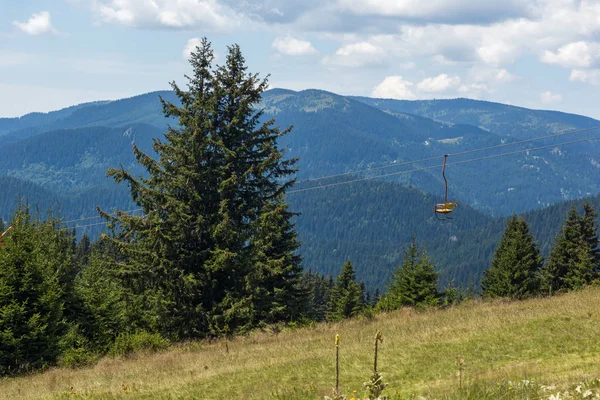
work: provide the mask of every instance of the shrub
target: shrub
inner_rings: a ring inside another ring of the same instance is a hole
[[[135,333],[121,333],[116,339],[112,346],[109,354],[113,356],[126,356],[136,352],[144,350],[157,351],[166,349],[170,346],[170,342],[157,333],[151,333],[144,331],[139,331]]]

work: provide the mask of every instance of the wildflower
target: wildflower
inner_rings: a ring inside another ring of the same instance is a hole
[[[581,385],[580,385],[576,387],[575,390],[576,392],[581,393]]]
[[[589,389],[585,391],[582,396],[584,398],[586,398],[592,395],[593,394],[592,390]]]

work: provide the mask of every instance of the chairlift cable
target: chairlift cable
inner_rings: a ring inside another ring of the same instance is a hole
[[[600,129],[600,126],[594,126],[594,127],[571,130],[556,134],[533,138],[507,143],[464,151],[456,153],[449,153],[448,156],[459,156],[472,153],[490,150],[527,143],[539,140],[549,139],[579,133]],[[296,182],[299,184],[322,180],[349,175],[353,175],[365,172],[369,172],[411,164],[421,163],[445,158],[442,156],[438,156],[436,157],[425,158],[417,160],[405,161],[398,163],[393,163],[378,167],[352,171],[315,178],[310,178]]]
[[[396,172],[372,177],[365,177],[348,181],[334,183],[289,191],[286,194],[290,194],[336,186],[362,181],[376,179],[427,170],[436,168],[440,168],[444,165],[435,165],[426,167],[409,170]],[[448,163],[447,166],[461,164],[469,162],[476,161],[512,155],[527,152],[534,151],[571,144],[579,143],[587,141],[598,140],[600,136],[593,137],[556,144],[527,149],[481,157]]]
[[[442,164],[418,168],[370,177],[366,177],[340,182],[293,190],[286,192],[286,194],[291,194],[353,183],[363,181],[377,179],[433,169],[442,167]],[[595,137],[587,138],[555,144],[526,149],[480,157],[447,163],[446,166],[456,165],[476,161],[478,161],[545,149],[600,139],[600,135]],[[457,153],[449,153],[448,157],[459,156],[476,152],[490,150],[518,144],[528,143],[533,141],[557,137],[600,129],[600,126],[596,126],[567,132],[524,140],[516,142],[508,143],[465,151]],[[365,172],[374,171],[393,167],[430,161],[444,158],[444,156],[434,157],[411,161],[404,162],[391,165],[339,174],[304,180],[296,183],[303,183]],[[91,217],[71,220],[60,222],[64,224],[100,218],[100,216]],[[102,222],[85,225],[77,225],[72,228],[84,228],[94,226],[104,225],[108,222]],[[143,210],[139,208],[123,212],[127,213],[139,211]]]

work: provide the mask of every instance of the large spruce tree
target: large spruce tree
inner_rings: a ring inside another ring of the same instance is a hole
[[[542,258],[525,219],[513,215],[508,221],[504,234],[494,254],[490,268],[485,272],[481,284],[484,296],[493,297],[507,297],[520,299],[528,297],[538,293],[540,286],[540,269],[542,265]]]
[[[294,227],[283,196],[294,181],[288,178],[293,173],[295,160],[285,160],[277,144],[278,138],[290,130],[275,128],[274,121],[260,122],[262,113],[256,109],[268,81],[248,72],[239,45],[229,46],[224,65],[213,67],[214,57],[209,41],[204,40],[191,56],[192,75],[188,77],[187,91],[172,83],[172,87],[181,104],[172,104],[161,99],[165,116],[175,118],[177,123],[169,128],[164,140],[155,140],[154,149],[159,158],[154,159],[134,146],[135,157],[148,171],[148,178],[132,176],[125,168],[108,170],[117,182],[125,181],[130,185],[132,198],[143,209],[143,217],[119,212],[111,216],[103,212],[120,230],[115,239],[128,259],[120,265],[121,275],[126,286],[140,296],[157,329],[172,338],[195,337],[210,334],[226,334],[252,327],[260,320],[276,321],[293,318],[299,305],[294,292],[301,273],[298,256],[293,255],[298,246]]]
[[[414,235],[411,242],[404,250],[404,256],[402,264],[395,269],[392,273],[392,278],[389,284],[387,293],[381,297],[377,305],[378,310],[379,309],[388,311],[398,309],[405,306],[420,307],[432,306],[437,304],[441,296],[438,289],[438,273],[429,258],[426,249],[420,250]]]
[[[562,290],[578,289],[592,282],[597,276],[600,265],[600,253],[597,229],[597,212],[589,205],[585,203],[583,217],[579,215],[575,208],[571,208],[560,233],[555,240],[547,263],[544,268],[545,286],[550,293]]]

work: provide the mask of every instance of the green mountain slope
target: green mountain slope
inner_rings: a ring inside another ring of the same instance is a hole
[[[391,269],[402,262],[404,248],[410,243],[413,233],[420,243],[424,243],[433,261],[442,271],[442,282],[453,279],[463,284],[478,283],[480,273],[487,267],[503,229],[503,220],[490,217],[463,204],[456,211],[456,218],[441,222],[433,215],[433,205],[442,199],[415,189],[409,189],[393,183],[366,181],[303,192],[288,194],[293,210],[301,213],[296,222],[302,244],[301,251],[305,266],[336,276],[345,260],[350,259],[355,267],[359,278],[365,280],[368,286],[385,286]]]
[[[265,111],[264,120],[274,118],[281,127],[294,126],[292,133],[282,138],[281,145],[288,148],[288,156],[300,157],[298,179],[313,178],[371,168],[494,146],[572,128],[589,127],[600,123],[590,118],[557,112],[529,110],[500,104],[462,99],[414,102],[344,97],[318,90],[297,92],[275,89],[265,93],[261,106]],[[552,147],[540,151],[452,166],[448,171],[451,192],[457,200],[494,215],[504,215],[546,206],[561,201],[600,193],[600,152],[597,146],[582,143],[561,147]],[[171,92],[155,92],[113,102],[86,105],[80,108],[59,112],[63,117],[21,130],[11,131],[0,137],[0,155],[9,144],[55,130],[101,126],[124,128],[142,122],[162,130],[168,121],[162,117],[158,96],[173,100]],[[414,174],[394,176],[394,181],[418,187],[428,192],[439,193],[442,184],[439,168]],[[453,162],[545,145],[554,145],[571,139],[594,136],[590,133],[450,158]],[[408,169],[438,165],[439,161],[407,165],[404,169]],[[399,172],[403,168],[396,167],[360,176]],[[20,163],[7,169],[30,168]],[[48,152],[61,151],[49,146]],[[108,153],[112,148],[99,149]]]
[[[169,101],[176,101],[176,96],[170,91],[159,91],[119,100],[104,102],[89,103],[46,114],[29,114],[18,119],[8,119],[3,122],[0,118],[0,136],[4,131],[4,135],[0,137],[0,148],[9,144],[50,131],[74,128],[105,126],[103,127],[126,127],[137,124],[145,124],[164,130],[168,124],[174,121],[165,119],[162,113],[162,107],[159,100],[159,95]]]
[[[138,173],[144,173],[134,160],[132,149],[133,141],[144,151],[151,152],[152,139],[162,137],[162,131],[150,125],[135,124],[125,128],[89,127],[90,128],[65,129],[48,132],[7,145],[0,150],[0,175],[12,176],[61,191],[76,189],[84,189],[108,183],[105,175],[108,168],[121,165]]]
[[[407,113],[453,124],[466,124],[476,126],[494,133],[517,137],[522,139],[543,136],[549,134],[575,128],[586,128],[600,125],[600,121],[584,116],[554,111],[540,110],[535,110],[498,103],[461,98],[456,99],[424,100],[413,101],[359,97],[352,98],[390,113]]]
[[[0,118],[0,136],[1,136],[9,132],[27,129],[28,128],[54,124],[57,121],[68,117],[78,110],[91,106],[98,106],[105,102],[92,102],[90,103],[85,103],[46,113],[42,113],[36,112],[27,114],[21,117],[13,118]]]
[[[99,206],[107,210],[118,208],[122,210],[132,210],[137,207],[131,202],[127,188],[110,183],[94,186],[76,193],[57,192],[31,182],[12,177],[0,176],[0,218],[6,221],[10,220],[11,215],[21,201],[29,205],[32,211],[39,212],[42,217],[51,209],[56,215],[60,214],[64,221],[73,221],[64,225],[73,228],[79,226],[86,226],[77,230],[80,234],[85,233],[98,236],[104,226],[96,225],[103,220],[97,218],[96,207]]]

